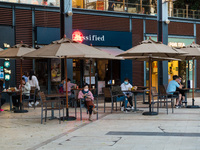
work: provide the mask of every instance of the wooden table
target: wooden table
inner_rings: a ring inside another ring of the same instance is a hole
[[[4,93],[8,94],[10,102],[10,112],[12,109],[12,98],[13,94],[20,94],[20,91],[2,91],[2,93]]]
[[[143,95],[143,104],[149,104],[149,102],[145,102],[146,91],[145,90],[150,87],[144,86],[137,86],[137,90],[144,90]]]
[[[145,93],[150,90],[133,90],[131,91],[121,91],[124,92],[129,92],[133,93],[132,100],[134,97],[134,111],[139,111],[137,108],[137,95],[140,93]]]
[[[189,93],[189,91],[194,89],[195,90],[200,90],[200,88],[184,88],[179,90],[183,90],[185,93],[185,107],[187,107],[187,93]],[[192,100],[192,106],[194,106],[194,100]]]

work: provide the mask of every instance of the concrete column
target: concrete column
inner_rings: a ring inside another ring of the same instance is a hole
[[[63,38],[65,34],[66,36],[66,37],[71,39],[72,37],[72,14],[73,16],[72,11],[72,0],[60,0],[60,19],[61,17],[60,26],[60,38]],[[72,59],[68,59],[67,61],[67,65],[68,69],[67,68],[68,76],[72,81],[73,77],[73,61]]]
[[[158,0],[157,3],[157,12],[158,18],[157,16],[158,26],[158,41],[162,42],[167,45],[168,43],[168,24],[164,22],[169,19],[168,18],[168,3],[166,2],[162,3],[162,0]],[[158,85],[163,85],[168,84],[168,61],[162,61],[158,62]]]

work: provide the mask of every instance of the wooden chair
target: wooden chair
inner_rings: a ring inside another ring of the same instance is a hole
[[[111,112],[112,114],[114,102],[116,102],[116,111],[117,109],[117,102],[118,102],[122,101],[120,102],[125,101],[125,96],[122,98],[117,97],[120,95],[113,95],[111,89],[107,87],[105,87],[104,89],[103,87],[104,99],[104,114],[105,112],[105,107],[106,103],[111,103],[112,107],[111,105]]]
[[[156,102],[158,106],[160,104],[158,103],[159,101],[159,95],[157,91],[156,87],[152,87],[151,89],[152,97],[152,103],[151,101],[152,107],[152,112],[154,108],[154,104],[156,104]],[[157,113],[158,111],[158,107],[157,108]]]
[[[159,99],[158,104],[159,102],[157,109],[158,107],[158,113],[159,111],[159,104],[165,103],[166,105],[167,113],[168,115],[168,103],[171,103],[172,111],[173,114],[174,112],[174,99],[175,99],[177,98],[172,95],[174,94],[168,94],[166,91],[166,89],[164,85],[159,85],[160,95],[159,93],[159,97],[158,101]]]
[[[35,104],[36,100],[35,102],[36,98],[37,90],[35,87],[31,87],[30,94],[28,93],[23,93],[22,98],[22,102],[23,104],[26,100],[28,102],[33,101],[34,103],[34,110],[35,108]],[[26,94],[29,94],[29,97],[27,98],[26,99]],[[23,106],[24,108],[24,103]],[[29,107],[29,106],[28,105],[28,107]]]
[[[63,109],[63,115],[64,117],[64,105],[62,105],[63,100],[62,99],[54,100],[46,100],[46,96],[45,96],[44,92],[39,92],[39,96],[41,101],[41,125],[43,122],[43,111],[45,111],[45,123],[46,121],[47,115],[47,111],[51,110],[55,111],[53,110],[59,110],[59,123],[61,123],[60,114],[60,110]],[[58,105],[58,107],[55,107],[51,104],[53,103],[57,103]],[[49,104],[50,104],[50,106],[46,106]],[[64,122],[64,118],[63,117],[63,122]]]

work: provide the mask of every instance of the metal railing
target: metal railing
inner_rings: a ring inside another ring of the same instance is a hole
[[[153,15],[157,15],[157,7],[154,3],[154,5],[144,5],[141,3],[127,3],[126,0],[111,0],[113,1],[107,0],[72,0],[72,7],[75,8],[79,8],[95,10],[106,11],[126,12],[128,13],[139,14]],[[170,18],[171,17],[190,18],[196,19],[200,19],[200,10],[192,10],[188,9],[188,5],[186,5],[186,9],[173,8],[173,3],[168,6],[170,7],[168,10]],[[60,0],[0,0],[1,1],[5,2],[20,3],[30,4],[37,5],[42,5],[59,7],[60,5]]]

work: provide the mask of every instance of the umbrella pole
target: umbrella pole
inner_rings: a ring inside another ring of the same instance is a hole
[[[14,113],[27,113],[28,111],[29,110],[25,110],[21,109],[23,108],[22,104],[23,106],[22,101],[22,59],[20,59],[20,84],[21,88],[20,93],[20,109],[19,110],[15,110]]]
[[[70,121],[75,120],[77,119],[74,117],[69,116],[68,101],[68,93],[67,78],[68,78],[67,75],[67,58],[66,55],[64,59],[65,71],[65,78],[66,82],[65,80],[66,86],[65,84],[66,88],[66,116],[64,116],[59,119],[64,120]]]
[[[194,57],[193,59],[193,64],[192,77],[192,105],[188,105],[187,108],[199,108],[199,106],[198,105],[194,105],[194,100],[195,102],[194,96],[195,84],[194,79],[195,81],[194,68],[195,70],[195,66]]]
[[[90,79],[89,90],[91,90],[91,67],[92,61],[90,59],[90,71],[89,69],[90,73]]]
[[[64,60],[65,64],[65,76],[66,90],[66,117],[69,117],[68,104],[68,92],[67,79],[68,78],[67,75],[67,59],[66,56]]]
[[[195,64],[194,63],[194,58],[193,60],[193,73],[192,71],[193,75],[193,81],[192,85],[193,83],[192,96],[192,106],[194,106],[194,90],[195,86],[194,83],[195,85],[194,78],[195,78],[194,75]]]
[[[149,57],[149,112],[144,112],[143,115],[158,115],[158,113],[156,112],[150,111],[152,110],[151,105],[151,101],[152,95],[151,91],[152,81],[152,59],[153,58]]]

